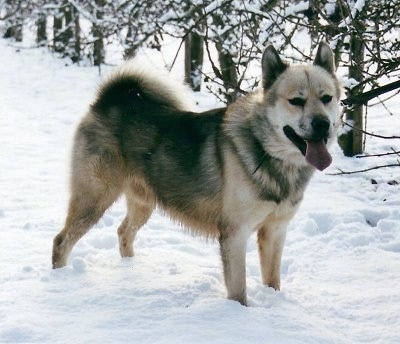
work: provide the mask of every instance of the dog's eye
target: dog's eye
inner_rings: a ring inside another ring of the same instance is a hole
[[[333,97],[329,95],[325,95],[320,98],[320,99],[322,103],[326,105],[327,104],[331,102],[332,98]]]
[[[290,104],[294,106],[298,106],[303,107],[305,105],[306,101],[305,99],[297,97],[293,98],[288,100]]]

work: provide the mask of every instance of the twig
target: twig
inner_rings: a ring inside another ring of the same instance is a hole
[[[386,136],[375,134],[373,134],[364,130],[357,128],[353,126],[348,123],[343,121],[343,124],[348,126],[354,130],[359,131],[367,135],[374,137],[385,139],[400,139],[400,136]]]
[[[391,155],[399,155],[400,153],[400,151],[395,151],[392,147],[393,152],[389,152],[377,154],[365,155],[360,155],[355,157],[358,158],[362,158],[375,157],[379,157]]]
[[[381,165],[365,169],[361,170],[349,171],[344,171],[338,168],[338,170],[341,172],[335,173],[327,173],[327,175],[334,175],[332,176],[339,175],[346,175],[360,173],[369,171],[382,168],[389,167],[400,167],[400,162],[396,163],[398,164],[393,164]]]

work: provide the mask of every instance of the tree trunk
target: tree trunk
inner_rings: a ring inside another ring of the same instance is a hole
[[[66,48],[68,50],[71,48],[71,41],[73,40],[74,34],[74,21],[73,14],[74,10],[73,6],[69,5],[68,2],[64,4],[64,12],[63,10],[65,21],[65,28],[62,37],[64,45]],[[67,55],[69,56],[72,54],[68,51],[67,50]]]
[[[223,78],[223,83],[226,90],[226,98],[228,103],[231,103],[235,101],[237,96],[238,79],[237,75],[236,66],[233,61],[233,57],[229,52],[224,50],[221,43],[217,43],[216,45],[218,52],[219,60],[221,71]]]
[[[36,41],[38,45],[42,45],[43,43],[47,41],[47,18],[45,14],[44,13],[40,13],[36,23],[37,28],[36,33]]]
[[[104,14],[102,9],[105,4],[105,0],[94,0],[97,6],[96,15],[97,22],[92,24],[92,33],[94,38],[93,51],[93,62],[95,66],[99,66],[105,62],[105,57],[103,37],[103,33],[101,27],[99,23],[103,18]]]
[[[195,91],[200,91],[201,87],[202,76],[203,56],[203,47],[204,39],[198,34],[194,32],[190,32],[186,37],[185,42],[185,82]]]
[[[134,46],[133,27],[131,23],[131,20],[129,20],[128,28],[127,33],[125,40],[125,45],[124,52],[123,56],[125,60],[127,60],[134,57],[136,53],[136,47]]]
[[[75,63],[81,60],[81,32],[79,16],[78,12],[74,7],[73,11],[74,15],[74,54],[72,57],[72,61]]]
[[[350,123],[355,129],[352,129],[339,137],[339,143],[343,151],[346,156],[353,156],[363,152],[364,134],[360,131],[364,129],[364,117],[363,119],[364,110],[363,106],[356,106],[356,107],[346,110],[345,117],[346,121]],[[354,24],[357,28],[358,32],[353,33],[350,40],[350,55],[349,78],[352,78],[359,82],[363,82],[364,50],[364,43],[362,37],[359,36],[365,29],[364,24],[360,21],[355,21]],[[356,87],[348,91],[348,96],[350,97],[362,92],[362,87]]]
[[[64,7],[65,27],[65,31],[63,34],[63,41],[66,49],[65,51],[65,55],[71,58],[72,62],[75,63],[80,60],[80,26],[78,12],[74,6],[66,2]]]
[[[63,51],[63,45],[61,35],[62,35],[63,23],[63,16],[61,12],[56,14],[53,18],[53,48],[55,52],[59,52]]]
[[[233,102],[237,99],[238,79],[236,65],[233,60],[233,57],[228,50],[223,47],[223,43],[229,38],[229,30],[223,33],[215,44],[218,54],[221,76],[225,90],[225,96],[228,104]],[[224,27],[225,24],[222,18],[218,15],[214,15],[214,19],[215,25],[219,26]],[[232,10],[231,9],[231,4],[227,3],[227,7],[223,10],[228,11]]]

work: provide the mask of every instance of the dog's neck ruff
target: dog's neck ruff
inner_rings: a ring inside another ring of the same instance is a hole
[[[234,138],[229,138],[228,141],[232,147],[236,152],[240,162],[246,174],[258,191],[260,199],[279,203],[290,198],[300,201],[303,192],[311,177],[313,172],[312,166],[305,164],[300,166],[273,156],[265,151],[260,141],[254,135],[251,140],[246,141],[244,145],[238,144]]]

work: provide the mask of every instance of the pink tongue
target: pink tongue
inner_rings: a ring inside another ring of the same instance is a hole
[[[310,164],[316,168],[321,171],[328,167],[332,163],[332,158],[330,154],[327,150],[326,146],[323,140],[318,141],[306,141],[307,147],[305,157],[306,161]]]

